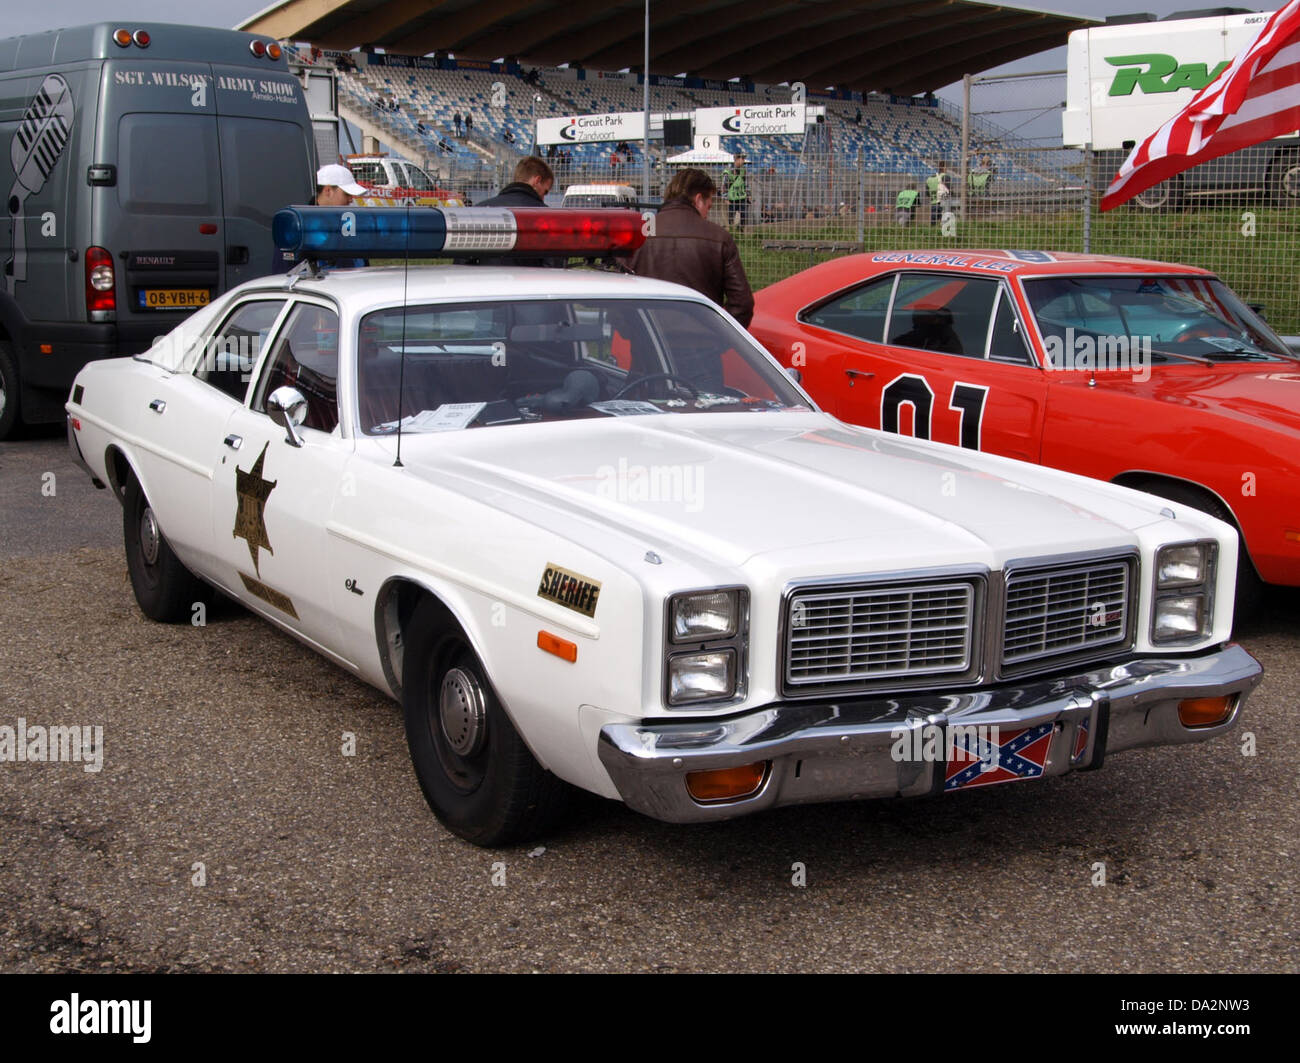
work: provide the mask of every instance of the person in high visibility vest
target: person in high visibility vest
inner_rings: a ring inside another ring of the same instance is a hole
[[[919,197],[919,193],[914,182],[898,192],[896,203],[896,219],[900,227],[905,227],[912,224]]]
[[[733,165],[722,173],[723,186],[728,205],[728,222],[732,211],[738,215],[737,224],[742,230],[746,225],[748,204],[750,199],[745,168],[745,159],[743,154],[736,154]]]

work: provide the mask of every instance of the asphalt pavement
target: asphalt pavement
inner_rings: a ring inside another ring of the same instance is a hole
[[[0,725],[103,727],[103,763],[0,763],[0,971],[747,971],[1294,972],[1300,969],[1300,737],[1300,593],[1279,593],[1240,639],[1267,668],[1236,735],[1213,743],[1119,754],[1095,772],[932,799],[791,808],[722,824],[687,827],[656,823],[607,800],[584,799],[564,829],[541,843],[487,852],[447,833],[426,808],[410,766],[398,706],[234,604],[216,605],[203,627],[154,625],[138,613],[126,574],[118,503],[71,463],[60,432],[0,445]]]

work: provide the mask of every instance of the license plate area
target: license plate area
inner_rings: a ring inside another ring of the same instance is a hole
[[[990,727],[986,726],[956,727],[949,740],[944,785],[945,792],[997,784],[1042,778],[1047,773],[1053,739],[1058,729],[1054,722],[1045,722],[1029,727]]]
[[[199,308],[207,305],[211,298],[211,290],[204,288],[170,289],[156,288],[143,288],[138,290],[138,308],[146,310],[166,310]]]

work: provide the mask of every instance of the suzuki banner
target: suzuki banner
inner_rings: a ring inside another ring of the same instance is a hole
[[[537,145],[630,141],[643,139],[645,135],[645,115],[641,112],[620,112],[603,114],[537,119]]]
[[[804,104],[766,104],[753,106],[704,108],[695,110],[695,134],[700,135],[708,134],[725,135],[757,135],[802,134],[805,128],[806,108]]]

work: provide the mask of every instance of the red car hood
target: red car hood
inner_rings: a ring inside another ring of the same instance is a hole
[[[1174,365],[1153,365],[1148,381],[1136,381],[1128,374],[1097,374],[1098,385],[1150,399],[1206,410],[1265,428],[1282,428],[1300,433],[1300,364],[1257,363],[1241,365],[1217,365],[1213,367]],[[1081,374],[1071,373],[1072,383],[1085,384]]]

